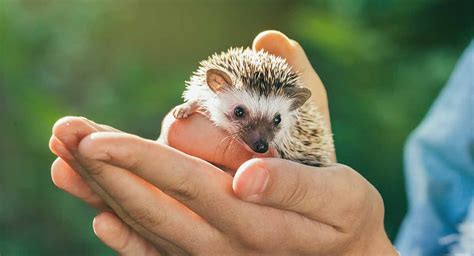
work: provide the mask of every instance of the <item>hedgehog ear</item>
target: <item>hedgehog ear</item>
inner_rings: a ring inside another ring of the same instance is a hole
[[[287,94],[288,96],[289,94],[293,101],[290,107],[290,111],[293,111],[299,108],[310,98],[312,94],[310,90],[306,88],[302,87],[294,87],[292,88],[288,88],[287,90]]]
[[[231,78],[229,74],[226,72],[222,70],[218,69],[208,69],[206,73],[206,82],[210,89],[215,93],[223,89],[223,88],[231,86],[233,83]]]

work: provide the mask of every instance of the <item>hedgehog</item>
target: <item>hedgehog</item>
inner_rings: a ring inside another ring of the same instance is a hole
[[[186,83],[186,88],[183,94],[184,103],[175,107],[172,112],[176,119],[184,119],[198,110],[206,115],[214,124],[227,132],[230,136],[249,150],[255,151],[256,155],[267,153],[270,149],[274,156],[312,166],[324,166],[330,164],[330,156],[334,150],[332,135],[327,126],[322,115],[313,101],[308,100],[311,96],[311,91],[301,83],[300,74],[292,70],[291,66],[283,58],[271,54],[263,50],[255,51],[249,48],[230,48],[228,51],[213,55],[206,60],[200,62],[200,66]]]

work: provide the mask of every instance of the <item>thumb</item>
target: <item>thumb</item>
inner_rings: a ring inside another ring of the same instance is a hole
[[[346,166],[338,164],[327,167],[317,168],[278,158],[265,158],[263,159],[253,159],[246,162],[238,169],[233,181],[233,190],[238,197],[245,201],[298,213],[307,217],[336,227],[338,224],[333,221],[356,205],[364,202],[368,184],[357,172]]]
[[[257,51],[263,49],[268,52],[286,59],[289,65],[293,67],[294,71],[301,73],[301,81],[306,87],[312,91],[312,98],[322,111],[329,125],[329,116],[327,102],[326,90],[319,76],[313,68],[303,49],[299,44],[299,43],[289,38],[284,34],[278,31],[272,30],[268,30],[260,33],[256,36],[253,42],[253,49]]]
[[[330,117],[326,90],[319,76],[313,68],[305,52],[299,43],[289,38],[284,34],[278,31],[272,30],[268,30],[262,32],[257,35],[253,42],[253,49],[257,51],[262,49],[270,53],[284,58],[293,69],[295,71],[301,74],[301,81],[304,86],[311,90],[312,94],[311,99],[316,105],[323,116],[328,130],[331,130]],[[335,154],[331,154],[331,158],[333,162],[336,162],[336,158]]]

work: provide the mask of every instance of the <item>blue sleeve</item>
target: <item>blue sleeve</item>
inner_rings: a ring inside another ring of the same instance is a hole
[[[401,228],[395,245],[402,255],[444,255],[449,253],[450,246],[441,242],[444,237],[458,232],[459,225],[467,220],[469,213],[469,206],[474,200],[474,40],[470,45],[461,58],[447,84],[433,105],[422,123],[412,134],[408,140],[405,150],[405,175],[406,179],[409,209]]]

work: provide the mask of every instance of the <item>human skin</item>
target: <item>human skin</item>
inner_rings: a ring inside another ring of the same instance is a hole
[[[254,254],[349,255],[397,255],[386,235],[383,226],[383,202],[377,190],[360,175],[349,167],[337,163],[323,168],[311,167],[281,159],[269,158],[252,159],[254,155],[232,140],[222,131],[215,127],[202,115],[196,114],[184,120],[175,120],[170,114],[165,118],[160,139],[156,142],[118,131],[82,118],[70,117],[61,119],[55,124],[50,144],[51,150],[60,157],[52,165],[52,177],[55,185],[98,208],[111,207],[115,212],[103,211],[94,220],[94,231],[105,244],[123,255],[197,254],[212,255]],[[279,32],[268,31],[260,34],[255,40],[253,46],[255,50],[263,49],[285,58],[294,69],[302,73],[302,81],[313,93],[312,99],[319,106],[329,126],[329,118],[325,88],[299,45]],[[235,178],[210,163],[220,166],[228,170],[237,170]]]

